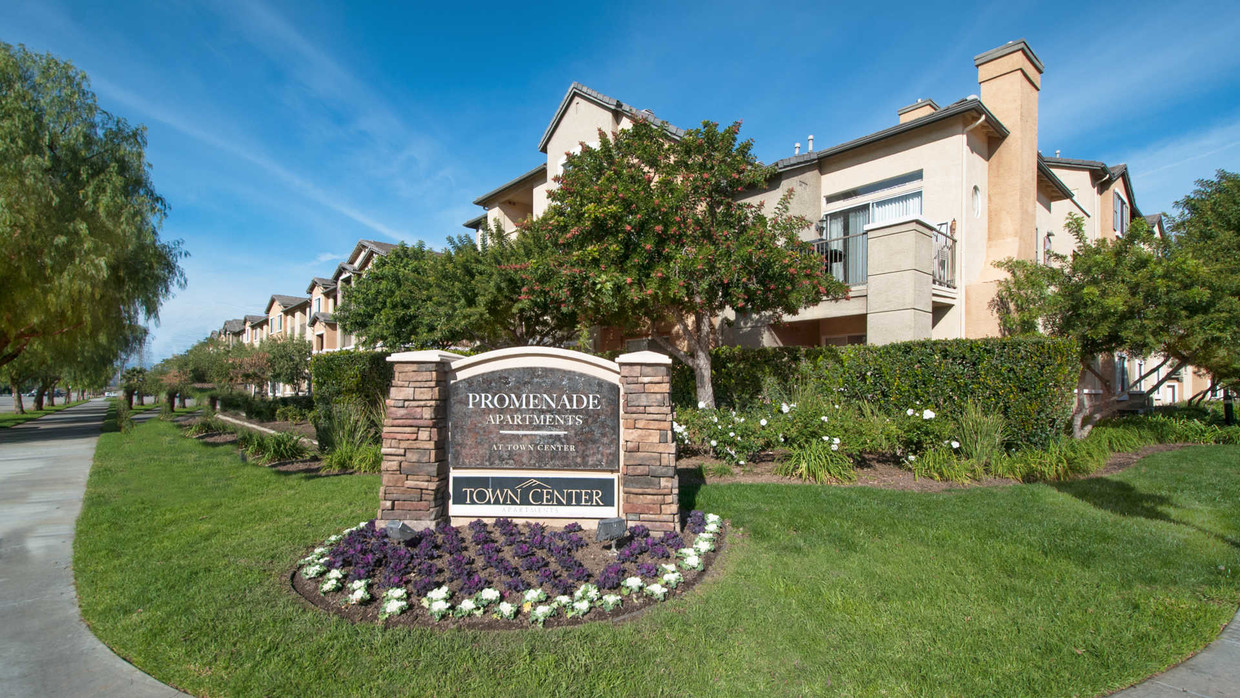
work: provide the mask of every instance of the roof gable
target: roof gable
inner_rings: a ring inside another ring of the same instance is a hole
[[[574,81],[566,93],[539,142],[539,151],[546,154],[548,144],[553,134],[566,113],[574,97],[579,97],[604,109],[629,116],[634,119],[644,119],[662,128],[674,138],[682,138],[686,131],[654,116],[653,112],[640,110]]]

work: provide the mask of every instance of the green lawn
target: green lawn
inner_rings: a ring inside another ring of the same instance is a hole
[[[287,475],[238,462],[233,449],[187,440],[169,423],[152,421],[126,434],[106,433],[100,440],[76,537],[74,564],[83,615],[102,640],[146,672],[192,693],[218,695],[753,695],[1094,695],[1126,686],[1181,660],[1214,639],[1240,602],[1240,446],[1197,447],[1151,457],[1119,476],[1055,486],[1029,485],[931,494],[807,485],[711,485],[683,493],[689,505],[726,516],[734,527],[721,576],[630,622],[491,634],[356,626],[311,608],[284,590],[287,571],[309,546],[376,513],[379,476],[317,477]]]
[[[38,410],[28,409],[24,414],[6,413],[0,413],[0,428],[7,428],[40,418],[40,417],[60,411],[64,409],[82,404],[87,401],[75,401],[67,403],[60,403],[53,407],[46,407],[42,410]],[[32,402],[34,398],[26,398]]]

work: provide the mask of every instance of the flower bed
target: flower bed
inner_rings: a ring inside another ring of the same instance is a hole
[[[445,525],[418,533],[405,542],[396,541],[369,521],[331,537],[300,562],[292,580],[295,589],[314,605],[354,619],[411,624],[434,624],[478,628],[570,625],[629,613],[676,596],[700,580],[722,544],[724,524],[718,516],[695,511],[687,517],[685,532],[656,534],[641,525],[632,527],[613,553],[609,546],[589,541],[577,523],[559,529],[498,519],[491,525],[478,519],[461,528]]]

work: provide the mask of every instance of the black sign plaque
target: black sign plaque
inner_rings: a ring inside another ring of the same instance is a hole
[[[463,474],[452,474],[450,490],[450,507],[453,514],[462,516],[565,517],[597,518],[616,515],[616,477],[610,474],[570,476],[547,476],[535,473],[512,475]]]
[[[619,410],[620,394],[618,384],[588,373],[543,366],[528,366],[483,372],[452,382],[449,388],[448,407],[448,455],[450,468],[587,470],[616,472],[619,468]]]

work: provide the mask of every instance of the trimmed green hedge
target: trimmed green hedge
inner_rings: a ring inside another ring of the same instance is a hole
[[[786,391],[812,382],[818,390],[840,395],[841,399],[869,402],[884,410],[902,410],[919,404],[956,413],[970,400],[1004,415],[1016,441],[1038,446],[1063,431],[1070,417],[1079,369],[1077,348],[1071,341],[1045,338],[991,338],[967,340],[925,340],[884,345],[861,345],[842,347],[797,347],[750,349],[723,347],[712,351],[713,382],[717,404],[739,409],[764,399],[772,386]],[[672,393],[673,403],[681,407],[696,406],[695,382],[692,370],[678,362],[673,366]]]
[[[316,408],[341,403],[358,403],[370,405],[385,399],[393,379],[393,365],[387,361],[388,353],[379,351],[346,350],[319,354],[312,357],[310,371]]]

